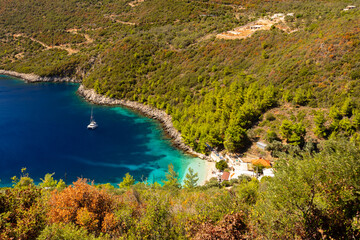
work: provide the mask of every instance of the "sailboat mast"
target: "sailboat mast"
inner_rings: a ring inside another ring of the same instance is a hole
[[[91,109],[91,112],[90,123],[93,119],[93,106]]]

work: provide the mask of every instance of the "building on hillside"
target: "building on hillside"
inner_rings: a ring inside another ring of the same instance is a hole
[[[252,25],[254,26],[250,26],[250,29],[254,30],[258,30],[264,27],[262,26],[264,25]]]
[[[277,13],[279,14],[275,14],[269,18],[273,19],[271,20],[278,19],[282,19],[286,16],[282,13]]]
[[[258,178],[258,180],[260,180],[264,177],[274,177],[274,172],[273,168],[267,168],[269,169],[264,169],[263,171],[263,175]]]
[[[343,11],[347,11],[353,9],[355,9],[357,7],[353,5],[350,5],[348,6],[347,7],[343,9]]]
[[[251,171],[238,171],[234,170],[236,171],[230,175],[230,179],[237,179],[240,177],[238,176],[244,175],[252,177],[255,177],[255,172]]]
[[[227,153],[225,156],[225,157],[231,165],[236,166],[234,165],[238,165],[243,162],[241,159],[242,158],[231,156],[230,157]]]
[[[257,147],[263,150],[265,150],[267,146],[268,145],[264,143],[259,141],[259,142],[256,143]]]
[[[228,172],[223,172],[222,176],[221,177],[221,182],[224,181],[229,181],[230,177],[230,173]]]
[[[267,168],[269,169],[264,169],[263,172],[263,176],[275,177],[274,176],[274,172],[273,168]]]
[[[260,158],[258,159],[253,159],[252,161],[252,165],[259,166],[259,165],[264,167],[267,168],[271,167],[271,164],[269,160],[265,160],[265,159]]]

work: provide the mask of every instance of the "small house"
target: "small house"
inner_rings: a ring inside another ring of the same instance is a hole
[[[258,166],[262,166],[266,168],[272,167],[271,166],[270,162],[269,160],[265,160],[265,159],[260,158],[258,159],[253,159],[252,161],[252,165]]]
[[[250,26],[250,29],[254,30],[258,30],[262,28],[264,26],[262,25],[252,25],[254,26]]]
[[[263,176],[274,177],[274,173],[273,168],[267,168],[269,169],[264,169],[263,172]]]
[[[230,173],[228,172],[223,172],[222,176],[221,177],[221,181],[228,181],[230,176]]]
[[[262,142],[257,142],[256,144],[258,148],[263,149],[261,150],[265,150],[265,149],[267,146],[268,145]]]

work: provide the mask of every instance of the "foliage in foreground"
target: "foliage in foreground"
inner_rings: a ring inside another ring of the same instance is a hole
[[[338,239],[356,239],[360,237],[359,219],[360,207],[360,150],[355,144],[345,141],[331,141],[326,144],[321,152],[313,155],[305,153],[295,156],[286,156],[276,162],[276,177],[270,180],[266,185],[266,190],[261,192],[261,200],[257,202],[253,215],[253,219],[260,234],[272,239],[321,239],[325,238]]]
[[[360,151],[356,144],[348,141],[340,140],[327,142],[319,153],[309,152],[299,152],[282,156],[275,165],[275,178],[264,178],[260,181],[243,176],[227,183],[219,184],[216,179],[210,181],[203,186],[194,186],[196,174],[190,173],[184,188],[176,184],[177,178],[169,166],[168,181],[164,185],[140,183],[129,183],[130,175],[125,176],[123,187],[116,188],[105,185],[95,186],[84,179],[80,179],[64,189],[43,187],[34,185],[25,173],[13,187],[0,190],[0,238],[5,239],[162,239],[323,239],[356,239],[360,237],[360,167],[359,163]],[[43,179],[50,183],[54,181],[48,176]],[[28,182],[27,186],[18,183]],[[230,185],[232,188],[223,188]]]

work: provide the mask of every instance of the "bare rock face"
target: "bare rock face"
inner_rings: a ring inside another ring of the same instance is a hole
[[[74,82],[79,83],[82,81],[73,78],[67,77],[54,76],[48,77],[43,77],[33,74],[18,73],[18,72],[4,70],[0,70],[0,74],[16,77],[24,80],[27,82]]]
[[[82,96],[87,100],[94,103],[98,104],[107,105],[121,105],[135,110],[140,112],[148,117],[155,119],[161,122],[165,131],[172,139],[173,144],[177,147],[190,154],[198,157],[204,159],[208,158],[203,154],[198,153],[193,150],[182,141],[181,134],[175,129],[173,125],[171,116],[167,114],[163,111],[137,102],[127,100],[115,99],[104,96],[100,94],[96,93],[94,89],[87,89],[81,84],[78,90],[78,94]]]

